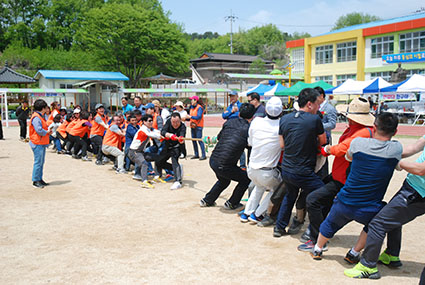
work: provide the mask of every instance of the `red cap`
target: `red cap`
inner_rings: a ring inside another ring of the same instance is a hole
[[[199,97],[195,95],[195,96],[190,97],[189,99],[191,100],[195,99],[197,102],[199,99]]]

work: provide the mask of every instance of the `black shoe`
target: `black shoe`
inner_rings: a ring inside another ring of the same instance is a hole
[[[34,181],[33,183],[33,187],[36,188],[40,188],[40,189],[44,188],[44,185],[39,181]]]
[[[190,158],[192,159],[199,159],[199,156],[194,156],[192,157]]]
[[[281,229],[275,226],[273,232],[273,237],[279,238],[287,234],[285,229]]]
[[[47,186],[51,184],[45,182],[44,180],[43,180],[38,181],[44,186]]]
[[[258,223],[257,224],[258,227],[266,227],[271,226],[275,224],[275,219],[274,219],[268,215],[266,215],[262,221]]]
[[[297,234],[301,229],[304,223],[299,221],[298,220],[296,216],[294,216],[292,220],[291,226],[290,226],[288,230],[288,234]]]
[[[95,164],[98,165],[104,165],[104,163],[100,160],[96,160]]]
[[[244,206],[244,205],[240,203],[236,205],[234,205],[228,201],[227,200],[224,204],[224,208],[227,210],[236,210]]]
[[[200,202],[200,207],[215,207],[216,205],[215,201],[213,204],[208,203],[203,199],[201,199]]]
[[[356,256],[355,256],[349,252],[352,250],[349,250],[346,255],[344,259],[347,263],[352,264],[357,264],[360,260],[360,254]]]
[[[200,161],[205,160],[207,159],[205,155],[204,157],[199,158],[199,160],[202,160]]]

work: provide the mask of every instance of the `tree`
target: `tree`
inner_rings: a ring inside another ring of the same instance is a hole
[[[183,39],[183,35],[178,25],[171,23],[161,8],[147,9],[139,5],[111,3],[88,11],[76,36],[78,43],[82,50],[89,50],[93,52],[102,67],[108,70],[117,70],[128,76],[130,88],[138,85],[141,78],[152,73],[161,72],[173,74],[181,74],[188,70],[187,47]]]
[[[338,18],[334,26],[331,30],[332,31],[340,29],[346,27],[369,22],[380,20],[380,18],[376,16],[368,14],[356,12],[354,12],[342,16]]]
[[[249,68],[249,72],[252,74],[264,74],[266,73],[265,62],[261,59],[259,58],[252,62]]]

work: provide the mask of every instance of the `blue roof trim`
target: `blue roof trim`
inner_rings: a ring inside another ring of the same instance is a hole
[[[423,18],[425,18],[425,13],[418,13],[416,14],[410,15],[394,18],[372,22],[361,24],[356,25],[347,27],[333,31],[315,36],[314,37],[322,36],[337,33],[350,31],[369,28],[379,26],[401,22]]]
[[[115,72],[93,71],[75,71],[53,70],[39,70],[33,78],[37,78],[41,75],[47,79],[56,79],[87,80],[101,80],[108,81],[106,80],[115,81],[128,81],[129,79],[128,77],[119,72]]]

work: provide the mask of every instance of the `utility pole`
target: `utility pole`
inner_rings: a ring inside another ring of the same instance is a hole
[[[230,21],[230,54],[233,54],[233,21],[234,23],[237,18],[232,12],[232,9],[230,15],[225,17],[225,22]]]

